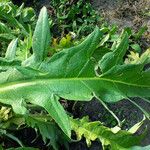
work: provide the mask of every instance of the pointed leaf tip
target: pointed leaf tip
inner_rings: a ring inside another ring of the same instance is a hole
[[[17,37],[16,39],[12,40],[9,45],[6,52],[5,57],[6,59],[11,60],[15,59],[16,52],[18,39]]]
[[[47,9],[46,7],[43,7],[40,12],[37,23],[36,24],[35,30],[34,30],[32,46],[33,51],[33,55],[29,58],[23,63],[26,66],[36,66],[37,64],[42,62],[47,55],[49,46],[50,45],[51,37],[49,23]]]

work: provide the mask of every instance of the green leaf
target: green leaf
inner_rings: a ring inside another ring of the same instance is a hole
[[[35,29],[33,36],[32,46],[33,50],[33,54],[30,58],[26,60],[25,64],[28,65],[34,65],[34,63],[41,63],[47,55],[48,54],[48,50],[50,43],[50,32],[49,25],[48,16],[47,12],[46,7],[43,7],[40,12],[39,16]]]
[[[65,112],[58,100],[61,98],[78,101],[89,101],[95,96],[103,101],[110,102],[115,102],[120,100],[124,98],[140,96],[138,97],[150,97],[150,71],[143,69],[145,62],[141,61],[140,63],[136,64],[123,64],[123,58],[125,54],[128,47],[128,36],[126,32],[121,36],[121,40],[113,51],[105,54],[106,50],[104,50],[104,56],[100,56],[100,65],[102,68],[103,73],[101,75],[97,75],[94,70],[97,63],[93,61],[94,53],[98,46],[100,42],[102,34],[97,26],[94,31],[80,44],[76,46],[71,48],[65,49],[55,54],[50,58],[44,61],[44,57],[43,53],[47,53],[47,50],[42,47],[38,51],[34,50],[31,58],[27,59],[28,63],[33,65],[22,66],[24,65],[16,66],[10,66],[4,71],[0,73],[0,102],[6,104],[11,105],[15,113],[22,114],[28,114],[27,103],[30,103],[41,106],[47,111],[56,122],[66,135],[70,137],[71,133],[68,117]],[[47,13],[43,7],[41,15],[40,20],[43,20],[43,14]],[[38,40],[37,43],[38,46]]]
[[[133,134],[137,132],[137,131],[143,124],[146,119],[144,115],[143,118],[140,122],[137,123],[128,130],[128,132],[132,133]]]
[[[34,20],[35,14],[34,9],[30,7],[28,8],[26,8],[20,11],[22,11],[22,17],[24,22],[28,22]]]
[[[133,147],[130,149],[128,150],[149,150],[150,149],[150,145],[146,146],[142,147],[138,146]]]
[[[45,75],[43,75],[39,72],[36,73],[36,71],[17,67],[15,70],[11,70],[2,74],[3,78],[1,79],[0,92],[0,102],[11,105],[16,113],[26,113],[25,102],[28,102],[44,107],[59,125],[66,134],[70,137],[70,128],[68,122],[68,118],[65,113],[62,107],[58,101],[58,97],[62,97],[66,99],[79,100],[91,100],[94,96],[94,94],[100,97],[104,101],[111,102],[115,102],[127,97],[139,96],[142,97],[150,97],[150,71],[143,72],[140,65],[126,65],[124,66],[117,66],[113,68],[105,74],[100,77],[85,77],[87,76],[76,78],[78,77],[60,78],[56,78]]]
[[[15,38],[17,38],[11,33],[3,33],[1,34],[0,35],[0,39],[5,41],[6,40],[11,40]]]
[[[137,33],[132,36],[134,36],[136,40],[140,38],[141,38],[142,35],[147,31],[148,27],[146,26],[142,26],[144,27],[141,27]]]
[[[46,7],[43,7],[41,10],[35,29],[33,36],[33,47],[32,45],[34,53],[36,59],[38,59],[38,61],[42,61],[47,55],[47,51],[49,47],[50,41],[50,32],[49,27],[48,16],[47,12]]]
[[[101,41],[99,45],[102,46],[109,40],[110,36],[110,34],[107,34]]]
[[[59,148],[58,143],[62,144],[67,142],[66,136],[63,134],[57,126],[56,123],[53,122],[49,116],[42,116],[35,115],[31,116],[26,116],[25,118],[27,125],[33,128],[35,128],[39,129],[40,133],[42,136],[43,140],[46,144],[47,141],[45,140],[49,139],[50,140],[50,144],[52,145],[55,150],[58,150]]]
[[[97,26],[94,31],[80,44],[74,47],[68,48],[69,49],[64,49],[54,55],[48,60],[42,62],[39,68],[41,71],[48,72],[48,73],[50,76],[59,77],[80,77],[85,75],[86,74],[88,76],[92,76],[95,74],[93,69],[94,67],[93,65],[89,67],[89,63],[90,65],[92,60],[91,58],[100,41],[102,34]],[[83,71],[88,70],[88,73]],[[87,69],[87,67],[90,68],[92,69]]]
[[[125,59],[125,63],[128,64],[143,64],[141,63],[146,64],[150,63],[150,49],[147,49],[144,53],[142,53],[140,57],[139,53],[136,53],[132,51],[131,50],[129,55],[126,55],[129,56]]]
[[[44,94],[42,95],[33,95],[35,96],[34,99],[32,99],[31,103],[41,106],[47,110],[47,111],[52,117],[59,125],[62,129],[69,137],[71,136],[69,120],[68,121],[68,117],[65,111],[62,106],[59,102],[59,97],[54,94],[51,94],[51,96],[48,96],[43,90]],[[45,88],[44,90],[46,90]]]
[[[28,34],[24,26],[22,26],[24,25],[20,23],[10,12],[10,14],[6,11],[8,10],[3,9],[4,5],[2,5],[4,4],[0,5],[0,11],[2,8],[2,13],[0,13],[0,19],[2,19],[8,22],[11,27],[15,27],[20,29],[22,34],[25,36],[29,35]],[[12,9],[11,6],[8,5],[10,9]]]
[[[5,58],[0,58],[0,73],[2,71],[6,71],[8,69],[16,66],[20,66],[21,64],[21,62],[17,60],[8,60]]]
[[[112,150],[126,150],[136,145],[139,145],[141,140],[144,137],[142,136],[138,136],[131,133],[127,131],[123,130],[116,130],[115,133],[113,127],[112,129],[104,126],[103,124],[98,121],[90,122],[89,121],[88,117],[85,117],[81,119],[74,119],[70,118],[71,125],[72,129],[73,130],[75,131],[77,136],[77,140],[81,140],[82,136],[84,136],[86,140],[87,145],[89,146],[91,145],[91,141],[96,141],[94,140],[98,139],[101,141],[103,148],[103,150],[108,147]]]
[[[103,73],[107,71],[113,67],[113,66],[118,65],[123,63],[123,57],[125,54],[128,48],[128,34],[125,32],[121,35],[120,40],[118,40],[118,43],[114,51],[112,52],[110,52],[104,55],[102,59],[100,60],[99,65]]]
[[[133,50],[136,50],[134,51],[140,53],[141,52],[141,48],[139,44],[132,44],[130,45]]]
[[[0,129],[0,135],[5,136],[9,138],[17,143],[21,146],[23,146],[22,142],[16,137],[12,134],[7,132],[6,130]]]
[[[14,60],[15,59],[17,46],[18,39],[13,39],[15,40],[12,40],[7,49],[6,53],[5,58],[9,60]]]
[[[11,31],[6,24],[5,24],[1,22],[0,23],[0,33],[10,33]]]
[[[119,36],[118,34],[113,34],[115,35],[111,35],[111,37],[110,42],[114,42],[118,40]]]
[[[95,59],[98,65],[99,60],[101,60],[104,55],[109,52],[110,52],[112,51],[108,48],[104,47],[99,47],[94,51],[93,56]]]

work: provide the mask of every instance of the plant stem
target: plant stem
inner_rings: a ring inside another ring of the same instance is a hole
[[[95,95],[95,96],[101,103],[104,107],[116,120],[118,122],[118,126],[121,127],[121,123],[122,124],[118,117],[116,116],[112,110],[110,110],[106,104],[105,102],[104,104],[104,100],[103,102],[99,97]]]
[[[150,120],[150,116],[149,113],[140,106],[134,101],[129,98],[128,99],[128,100],[142,111],[148,120]]]

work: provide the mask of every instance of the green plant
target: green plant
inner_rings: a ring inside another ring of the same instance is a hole
[[[35,13],[33,9],[31,8],[24,8],[24,4],[23,4],[19,7],[13,4],[12,2],[8,1],[2,1],[4,2],[0,2],[0,37],[1,53],[0,55],[3,56],[5,52],[6,48],[6,47],[11,40],[15,38],[18,38],[19,40],[19,45],[23,46],[21,47],[25,46],[27,40],[31,33],[31,31],[34,26],[35,17]],[[22,42],[23,41],[25,42]]]
[[[135,145],[139,145],[144,135],[145,134],[138,136],[133,134],[140,128],[140,127],[143,123],[143,121],[140,122],[135,125],[130,129],[128,131],[122,130],[118,127],[110,128],[105,127],[102,123],[98,121],[90,122],[88,118],[89,117],[85,117],[81,119],[72,119],[71,117],[71,123],[72,129],[76,132],[77,136],[77,140],[81,140],[82,136],[84,136],[86,140],[87,145],[89,146],[91,145],[91,141],[95,141],[97,139],[101,141],[103,148],[103,150],[128,150],[135,149],[135,150],[139,148],[139,149],[143,150],[147,148],[147,150],[150,146],[144,147],[134,147]]]
[[[100,18],[97,11],[92,7],[89,0],[85,1],[81,0],[72,0],[74,1],[63,0],[59,1],[53,0],[49,2],[52,8],[52,10],[50,14],[53,21],[53,24],[52,31],[55,31],[54,35],[59,34],[56,36],[61,35],[63,38],[64,33],[73,32],[77,34],[77,37],[80,37],[85,36],[93,31],[96,24],[99,24],[100,20]]]
[[[124,63],[124,56],[128,50],[129,44],[128,35],[126,31],[124,31],[115,43],[112,49],[102,47],[102,42],[103,32],[97,26],[95,29],[83,42],[73,47],[62,50],[49,58],[47,56],[50,51],[50,47],[51,35],[49,29],[49,23],[46,8],[44,7],[40,13],[33,36],[32,48],[33,52],[31,55],[24,60],[19,60],[15,57],[17,46],[17,40],[12,41],[6,52],[5,58],[0,58],[0,103],[11,106],[15,115],[20,115],[26,119],[27,124],[33,127],[37,127],[45,138],[51,138],[43,130],[42,118],[31,117],[32,113],[32,109],[31,104],[36,107],[40,107],[42,111],[45,109],[52,118],[69,138],[71,137],[71,127],[69,122],[69,118],[59,101],[60,98],[64,98],[68,100],[81,101],[90,101],[94,96],[109,110],[104,102],[117,102],[124,98],[130,99],[130,97],[138,96],[142,98],[150,97],[150,71],[142,69],[149,60],[150,51],[148,50],[146,55],[142,57],[142,61],[128,64]],[[52,145],[56,149],[54,142]],[[146,118],[150,118],[148,114]],[[115,115],[110,111],[112,115]],[[49,121],[48,124],[52,124]]]
[[[38,138],[39,134],[42,136],[42,140],[43,140],[46,146],[47,144],[50,148],[52,145],[53,149],[57,150],[61,147],[58,146],[65,145],[67,150],[67,145],[69,141],[68,137],[61,131],[53,120],[43,109],[36,107],[33,109],[34,108],[30,106],[29,109],[33,112],[31,112],[27,115],[19,115],[12,113],[12,112],[11,108],[7,107],[2,107],[0,111],[0,113],[2,116],[0,119],[0,137],[3,137],[1,143],[0,144],[3,144],[3,146],[5,146],[4,143],[2,141],[7,138],[18,143],[19,146],[23,147],[25,146],[21,140],[20,142],[20,139],[14,136],[12,132],[20,130],[24,128],[31,127],[35,129]],[[40,113],[37,112],[37,110],[40,110]]]

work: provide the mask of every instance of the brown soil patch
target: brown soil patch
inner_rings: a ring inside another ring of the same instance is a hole
[[[131,27],[134,31],[138,31],[142,26],[146,26],[149,28],[143,37],[146,39],[147,47],[149,47],[150,45],[150,1],[148,0],[91,0],[91,3],[95,9],[96,9],[100,12],[100,16],[101,14],[109,24],[117,24],[120,28],[121,29],[125,27]]]

